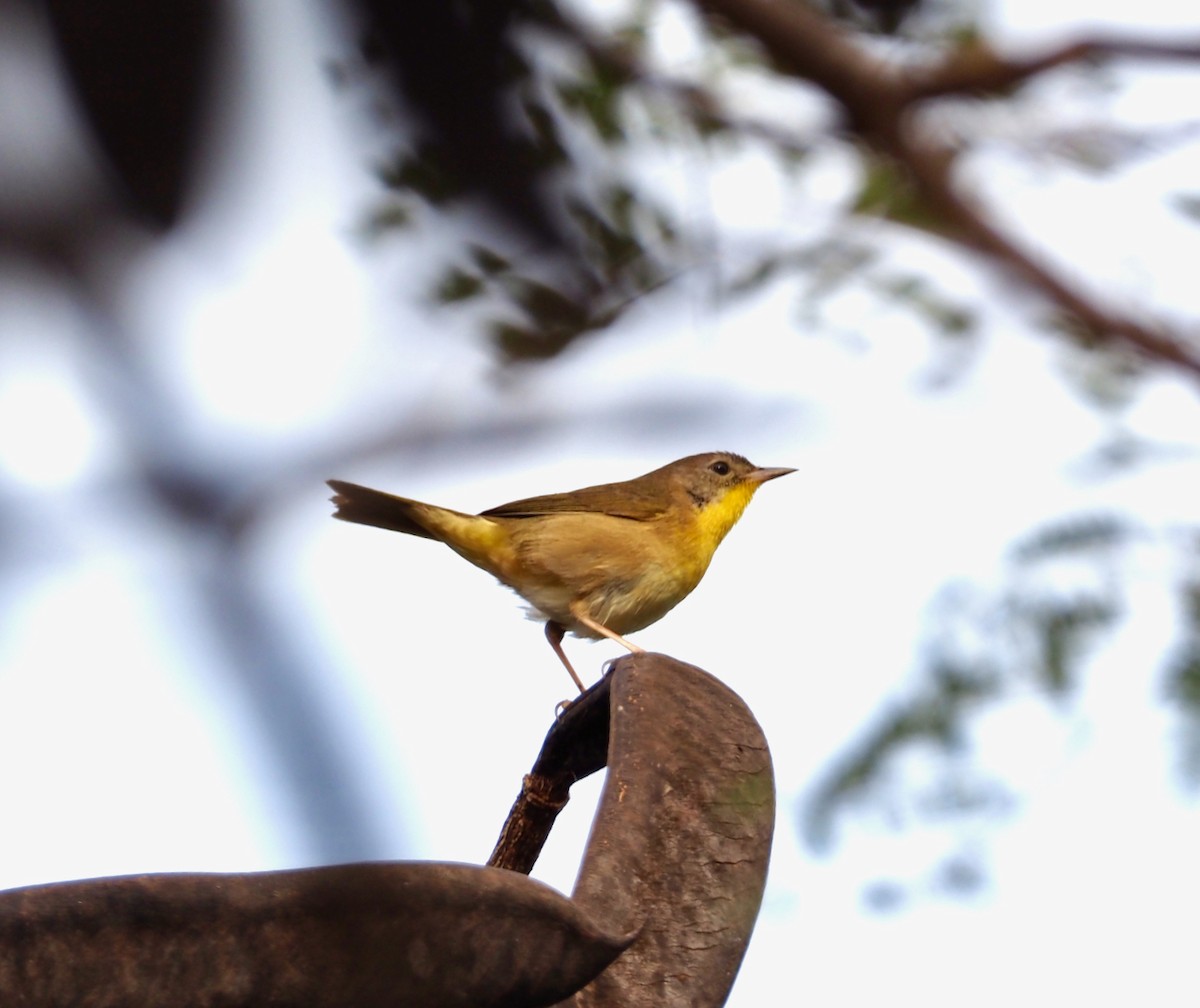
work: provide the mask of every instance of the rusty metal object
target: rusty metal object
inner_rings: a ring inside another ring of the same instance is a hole
[[[637,940],[586,988],[563,1003],[574,1008],[700,1008],[723,1005],[746,949],[762,899],[772,839],[775,806],[772,764],[761,728],[737,695],[705,671],[655,653],[623,657],[614,667],[608,776],[573,896],[574,903],[608,929],[640,928]]]
[[[519,872],[501,868],[429,863],[374,863],[241,875],[149,875],[37,886],[0,893],[0,1004],[34,1008],[218,1008],[382,1008],[386,1006],[532,1008],[557,1004],[578,1008],[714,1008],[725,1001],[747,944],[763,893],[773,825],[774,795],[770,759],[760,728],[739,698],[706,672],[660,655],[638,654],[615,661],[613,674],[574,704],[553,727],[493,855],[502,863],[532,865],[557,810],[573,782],[609,762],[608,776],[574,894],[571,900]]]

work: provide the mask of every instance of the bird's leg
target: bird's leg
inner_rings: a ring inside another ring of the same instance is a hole
[[[551,619],[545,626],[545,635],[552,648],[572,678],[581,693],[585,692],[585,687],[566,656],[561,646],[561,642],[565,633],[565,627]]]
[[[645,653],[643,649],[627,640],[588,616],[580,602],[573,602],[570,606],[571,615],[581,624],[602,636],[610,639],[622,645],[632,653]]]

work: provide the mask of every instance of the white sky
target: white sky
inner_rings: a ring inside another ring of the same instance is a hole
[[[631,476],[693,451],[727,448],[801,472],[763,488],[693,597],[637,641],[705,667],[737,689],[762,722],[774,755],[780,803],[770,888],[732,1006],[778,1003],[785,985],[804,1003],[851,1006],[919,993],[926,1005],[1123,1001],[1157,1005],[1194,1004],[1192,933],[1200,823],[1173,783],[1171,720],[1159,700],[1157,670],[1172,622],[1164,552],[1147,547],[1129,563],[1128,623],[1093,668],[1077,704],[1060,716],[1035,703],[996,712],[980,729],[981,758],[1022,787],[1017,813],[980,841],[993,882],[968,903],[923,899],[892,915],[865,912],[860,887],[877,877],[916,882],[956,836],[923,828],[902,835],[867,821],[848,826],[832,856],[816,859],[798,842],[798,802],[823,768],[881,707],[912,684],[923,613],[938,588],[957,577],[998,585],[1011,540],[1049,516],[1121,509],[1160,527],[1196,520],[1196,455],[1110,480],[1082,479],[1080,462],[1110,428],[1064,388],[1061,350],[1024,330],[1025,296],[1004,297],[965,376],[940,393],[923,389],[931,343],[909,318],[868,298],[844,297],[831,310],[844,340],[797,333],[798,294],[786,285],[718,312],[686,284],[555,362],[496,384],[490,357],[434,314],[395,304],[416,259],[412,249],[365,251],[349,237],[372,189],[345,137],[346,111],[320,74],[316,27],[295,20],[294,37],[258,49],[234,87],[248,99],[211,192],[212,208],[140,272],[130,294],[129,323],[159,351],[154,364],[190,400],[196,440],[214,455],[301,451],[374,423],[546,416],[545,435],[505,455],[361,466],[331,474],[471,511],[521,496]],[[121,469],[69,355],[67,336],[80,322],[31,276],[0,275],[0,430],[0,473],[28,506],[23,581],[5,581],[0,687],[0,805],[12,811],[0,851],[0,888],[61,879],[157,870],[240,871],[297,866],[305,855],[240,699],[212,666],[216,653],[187,626],[185,604],[162,590],[178,563],[151,522],[131,545],[127,520],[79,496],[80,480]],[[263,578],[293,610],[305,649],[330,677],[321,684],[384,811],[393,857],[483,862],[568,682],[515,598],[438,546],[332,522],[320,484],[282,510],[258,542]],[[1023,225],[1114,298],[1193,318],[1197,231],[1165,212],[1163,194],[1196,186],[1195,144],[1133,166],[1118,185],[1023,161],[998,143],[974,168]],[[760,158],[746,157],[718,178],[693,163],[657,167],[716,217],[731,213],[749,237],[797,209]],[[1123,70],[1110,108],[1130,123],[1184,119],[1197,107],[1200,73]],[[1156,378],[1123,417],[1133,431],[1196,449],[1200,422],[1194,385]],[[589,821],[598,782],[579,788],[535,875],[569,892]],[[658,399],[703,402],[709,419],[649,435],[599,428],[596,413]],[[896,264],[926,270],[962,299],[997,294],[998,282],[913,241],[894,243]],[[1004,6],[1023,33],[1066,32],[1066,5]],[[567,640],[578,668],[596,670],[613,648]],[[278,23],[274,4],[243,4],[250,36]],[[817,174],[822,197],[848,186],[836,155]],[[1139,25],[1171,25],[1179,5],[1144,3]],[[1077,109],[1105,110],[1061,81],[1046,86]]]

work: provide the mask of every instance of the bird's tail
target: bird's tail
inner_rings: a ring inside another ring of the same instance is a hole
[[[345,521],[367,525],[432,539],[440,538],[415,521],[413,509],[421,506],[418,502],[352,483],[329,479],[328,484],[335,492],[331,499],[336,509],[332,517]]]

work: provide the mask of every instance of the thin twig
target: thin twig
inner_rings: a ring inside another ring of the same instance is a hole
[[[987,47],[976,45],[962,47],[939,65],[926,68],[910,76],[907,86],[910,100],[914,101],[954,95],[1000,93],[1043,73],[1069,64],[1115,58],[1196,61],[1200,60],[1200,38],[1187,43],[1113,38],[1093,38],[1076,40],[1030,58],[1006,58]]]

